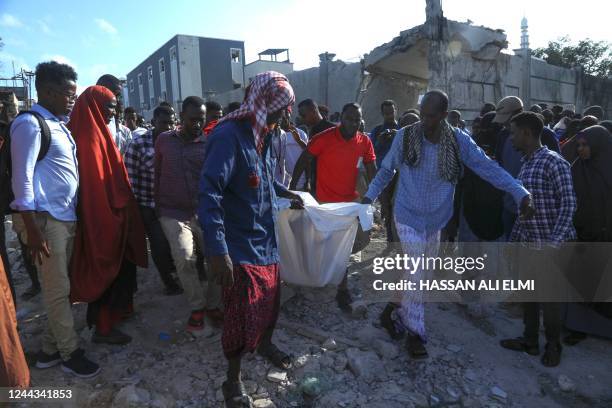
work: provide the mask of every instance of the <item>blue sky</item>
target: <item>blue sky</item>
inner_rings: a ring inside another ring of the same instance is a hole
[[[39,61],[53,59],[68,62],[78,70],[80,88],[90,85],[103,73],[111,73],[122,77],[176,33],[241,40],[245,41],[247,63],[256,58],[257,52],[267,48],[289,48],[296,70],[318,65],[318,54],[325,51],[333,52],[346,61],[355,61],[376,46],[389,41],[400,32],[424,21],[424,0],[386,0],[377,2],[357,0],[271,0],[249,1],[172,0],[160,2],[137,0],[126,1],[60,0],[0,0],[0,36],[5,44],[0,56],[3,65],[0,76],[12,75],[12,61],[18,69],[22,66],[32,70]],[[604,0],[584,0],[580,2],[518,0],[510,1],[443,0],[445,16],[458,21],[472,20],[474,24],[505,29],[512,49],[520,44],[520,20],[524,14],[529,18],[531,46],[538,47],[563,35],[569,35],[574,39],[591,38],[612,41],[608,18],[612,7]],[[551,8],[550,4],[557,4],[557,12]]]

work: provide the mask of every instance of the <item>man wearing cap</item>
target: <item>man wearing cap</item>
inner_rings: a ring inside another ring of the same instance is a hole
[[[493,123],[499,123],[504,126],[498,135],[497,140],[498,140],[495,155],[497,160],[503,168],[515,178],[517,177],[522,166],[522,162],[523,154],[515,148],[509,140],[510,132],[510,122],[513,117],[523,111],[523,103],[521,99],[515,96],[508,96],[500,100],[496,108],[496,114]],[[517,207],[512,196],[506,194],[504,198],[504,209],[503,214],[504,234],[507,239],[512,230],[517,215]],[[548,147],[548,149],[559,153],[560,149],[553,131],[547,128],[544,128],[541,135],[542,144]]]

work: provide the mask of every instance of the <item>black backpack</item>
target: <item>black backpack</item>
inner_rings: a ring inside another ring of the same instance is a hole
[[[10,143],[11,139],[10,131],[12,122],[4,125],[0,131],[0,211],[6,213],[10,203],[13,201],[14,197],[11,184],[11,180],[12,168]],[[41,132],[41,143],[37,161],[41,161],[45,157],[49,150],[51,142],[51,135],[50,128],[41,114],[34,111],[22,111],[17,116],[29,114],[35,117]]]

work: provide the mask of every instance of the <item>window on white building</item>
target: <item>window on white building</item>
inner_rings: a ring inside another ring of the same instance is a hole
[[[230,51],[231,59],[232,63],[242,63],[242,51],[241,49],[231,48]]]
[[[142,85],[143,84],[142,79],[142,75],[140,72],[137,76],[137,79],[138,85]]]
[[[159,61],[159,69],[160,73],[164,73],[165,71],[165,62],[163,58],[162,57]]]
[[[130,80],[129,83],[129,88],[130,92],[134,92],[134,84],[133,80]]]
[[[176,51],[176,47],[174,46],[172,46],[169,51],[171,61],[175,61],[177,58]]]
[[[148,79],[151,80],[153,79],[153,71],[152,66],[149,66],[148,69]]]

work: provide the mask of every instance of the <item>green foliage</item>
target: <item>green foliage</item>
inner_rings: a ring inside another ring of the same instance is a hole
[[[612,76],[612,44],[605,41],[595,41],[588,38],[580,41],[574,45],[570,41],[569,37],[565,36],[555,41],[550,41],[547,47],[535,49],[532,54],[537,57],[542,58],[550,64],[570,68],[577,66],[583,67],[584,71],[588,74],[604,78]]]

